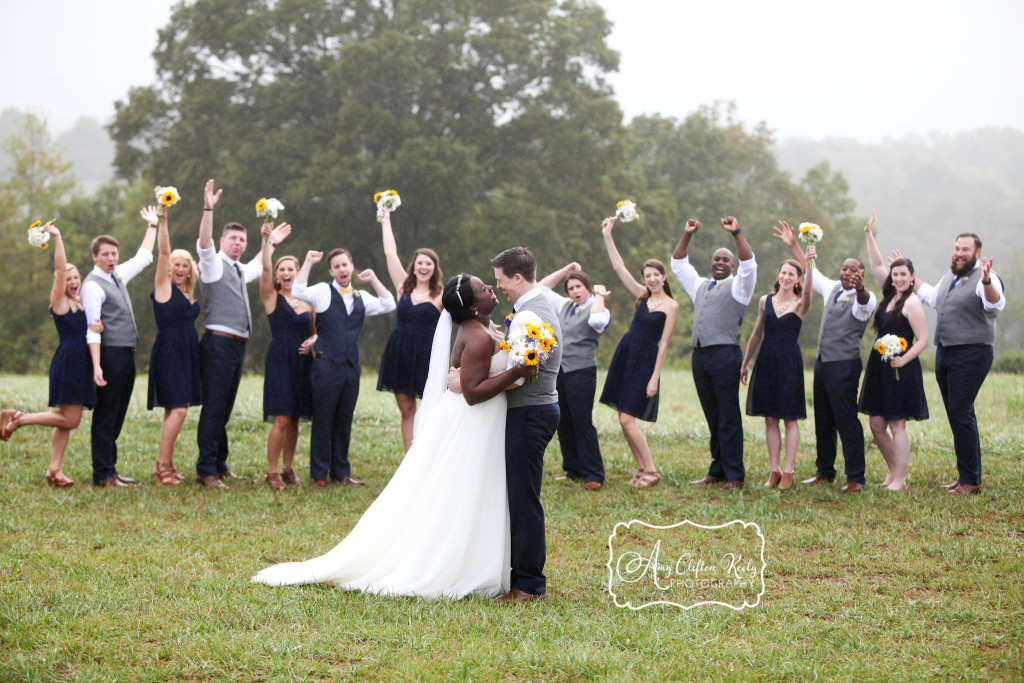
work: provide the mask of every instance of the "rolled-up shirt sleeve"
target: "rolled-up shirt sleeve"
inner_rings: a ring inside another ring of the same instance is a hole
[[[753,256],[746,261],[740,260],[736,275],[736,281],[731,289],[733,298],[739,303],[746,305],[750,302],[756,287],[757,267],[756,259]]]
[[[595,331],[601,334],[605,331],[610,323],[610,312],[606,310],[598,313],[591,313],[588,322],[589,326]]]
[[[935,309],[937,306],[937,287],[922,282],[916,292],[918,297],[923,304]]]
[[[199,261],[200,278],[202,282],[209,283],[219,280],[222,276],[222,272],[223,262],[217,255],[215,246],[203,249],[199,245],[198,239],[196,245]]]
[[[394,298],[389,291],[385,297],[377,297],[360,292],[360,296],[364,299],[365,316],[373,316],[388,313],[396,309],[396,303]]]
[[[292,289],[292,295],[296,298],[307,303],[312,306],[317,313],[321,313],[329,307],[331,299],[330,286],[328,283],[318,283],[310,287],[306,282],[301,283],[295,282]]]
[[[680,284],[693,301],[694,300],[701,278],[694,267],[690,264],[688,255],[681,259],[672,259],[670,265],[673,272]]]
[[[1006,305],[1005,290],[1004,284],[1001,278],[994,272],[990,270],[990,279],[995,279],[999,286],[1000,299],[997,302],[991,303],[986,299],[984,291],[985,285],[979,281],[976,290],[977,294],[981,299],[984,305],[984,310],[991,310],[1002,311]]]

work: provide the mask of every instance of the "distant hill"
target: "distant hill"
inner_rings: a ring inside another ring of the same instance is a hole
[[[82,115],[71,129],[56,134],[55,140],[62,149],[66,159],[72,162],[72,169],[81,183],[81,188],[85,193],[90,194],[101,185],[113,177],[112,163],[114,156],[114,145],[99,121],[92,117]],[[0,112],[0,140],[5,139],[17,129],[18,120],[22,112],[14,108],[9,108]],[[0,148],[0,173],[6,168],[8,163],[4,152]]]

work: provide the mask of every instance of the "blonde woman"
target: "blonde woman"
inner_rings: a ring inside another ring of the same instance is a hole
[[[174,467],[173,456],[176,441],[190,406],[200,404],[198,337],[194,325],[199,312],[195,289],[198,283],[198,268],[191,254],[186,250],[179,249],[171,251],[168,230],[166,206],[149,207],[143,210],[144,217],[152,223],[158,221],[158,257],[154,289],[151,294],[158,331],[153,346],[150,361],[147,408],[164,407],[164,415],[155,474],[163,485],[179,485],[184,478]]]
[[[50,295],[50,311],[57,329],[60,341],[50,366],[49,406],[58,406],[57,410],[27,414],[14,410],[4,410],[0,416],[0,439],[7,441],[18,428],[29,425],[52,426],[51,445],[51,460],[45,475],[48,485],[64,488],[72,486],[74,482],[62,473],[62,462],[71,431],[79,426],[84,407],[93,408],[97,399],[92,379],[92,363],[86,340],[87,321],[80,297],[81,278],[76,266],[67,263],[65,249],[60,232],[51,222],[42,227],[54,237],[54,281]],[[102,332],[102,325],[97,322],[94,332]]]

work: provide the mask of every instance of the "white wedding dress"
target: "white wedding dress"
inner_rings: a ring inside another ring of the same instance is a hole
[[[344,589],[365,591],[380,594],[459,599],[471,594],[492,597],[510,590],[510,543],[504,453],[506,400],[504,392],[481,404],[469,406],[461,393],[445,392],[421,424],[410,449],[389,483],[345,538],[328,554],[306,561],[279,564],[260,571],[251,581],[273,586],[330,583]],[[507,355],[503,350],[491,358],[491,374],[505,370]]]

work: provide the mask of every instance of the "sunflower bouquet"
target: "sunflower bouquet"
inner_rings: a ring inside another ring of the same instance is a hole
[[[895,357],[901,354],[907,350],[908,344],[906,339],[893,334],[888,334],[880,337],[875,341],[875,348],[881,356],[881,360],[885,362],[890,362]],[[894,368],[895,378],[899,382],[899,368]]]
[[[616,218],[623,223],[628,223],[638,220],[639,216],[635,203],[629,200],[623,200],[618,202],[615,214]]]
[[[821,241],[823,237],[823,229],[818,225],[813,223],[805,222],[798,227],[797,235],[801,242],[808,244],[815,244]],[[810,259],[809,268],[815,268],[815,259]]]
[[[43,229],[41,220],[37,220],[29,226],[27,233],[27,240],[30,245],[43,249],[47,249],[50,238],[50,234]]]
[[[389,190],[378,192],[374,195],[374,203],[378,209],[385,209],[390,213],[400,207],[401,203],[401,199],[396,190],[390,189]]]
[[[164,187],[154,187],[155,197],[158,202],[165,207],[170,207],[180,201],[180,196],[176,188],[172,186],[168,186]]]
[[[262,198],[256,202],[255,208],[258,217],[269,218],[276,220],[279,211],[283,211],[285,207],[277,198]]]
[[[523,311],[515,316],[511,323],[508,338],[501,343],[501,348],[509,354],[510,364],[531,366],[544,364],[559,346],[551,326],[542,321],[538,315],[530,311]],[[537,375],[527,378],[527,382],[534,383],[537,379]]]

